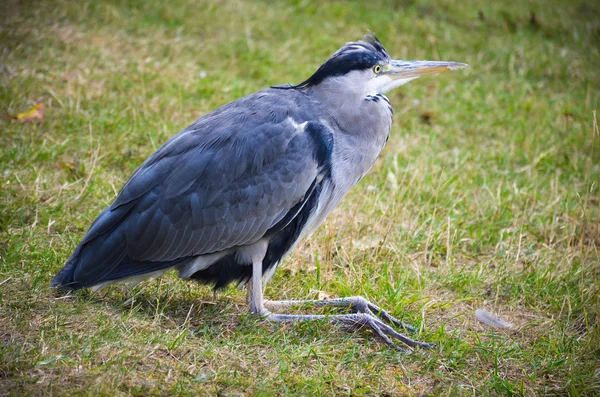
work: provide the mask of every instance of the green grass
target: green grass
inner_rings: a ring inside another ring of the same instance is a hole
[[[600,6],[590,1],[466,1],[264,2],[120,1],[7,1],[0,5],[0,337],[0,394],[105,395],[383,395],[596,395],[600,393],[600,179],[600,140],[595,112],[600,106]],[[439,344],[439,349],[402,355],[387,348],[367,332],[342,333],[328,324],[273,325],[247,315],[243,292],[232,288],[216,295],[208,288],[181,281],[171,274],[128,291],[118,287],[61,297],[48,286],[98,213],[109,204],[132,171],[167,138],[218,106],[270,85],[302,81],[344,42],[359,38],[368,30],[376,32],[393,57],[467,62],[470,69],[415,81],[390,95],[396,114],[390,140],[374,168],[319,230],[289,257],[266,288],[266,296],[297,299],[362,294],[408,322],[425,327],[417,338]],[[473,312],[484,307],[516,325],[512,330],[497,330],[478,323]],[[46,104],[46,119],[41,123],[20,124],[4,116],[28,110],[38,101]]]

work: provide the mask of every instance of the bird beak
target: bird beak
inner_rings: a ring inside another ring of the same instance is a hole
[[[430,75],[451,70],[455,70],[464,68],[468,66],[467,64],[454,62],[420,61],[407,61],[393,60],[382,66],[382,70],[381,75],[389,77],[389,82],[383,84],[379,89],[379,93],[385,93],[395,88],[403,85],[423,75]]]
[[[455,62],[420,61],[407,61],[393,60],[384,67],[384,73],[390,76],[394,80],[403,79],[413,79],[422,76],[436,74],[448,71],[462,69],[468,66],[467,64]]]

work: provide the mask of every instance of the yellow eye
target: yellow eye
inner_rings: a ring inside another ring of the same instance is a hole
[[[381,72],[381,67],[380,65],[376,65],[373,69],[374,73],[376,73],[377,74]]]

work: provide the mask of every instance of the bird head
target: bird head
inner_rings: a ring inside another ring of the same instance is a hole
[[[370,33],[360,41],[347,43],[337,51],[309,78],[295,87],[300,88],[316,87],[323,83],[331,87],[336,86],[340,89],[350,89],[366,95],[383,94],[421,76],[465,68],[468,64],[453,62],[427,61],[415,61],[395,60],[391,58],[384,47],[374,34]],[[326,84],[333,81],[337,84]]]

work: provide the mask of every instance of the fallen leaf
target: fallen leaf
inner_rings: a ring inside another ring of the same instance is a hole
[[[44,113],[45,105],[42,103],[38,103],[31,109],[29,111],[20,113],[15,116],[9,114],[8,117],[23,123],[31,122],[35,119],[40,119],[38,120],[43,121],[44,117]]]
[[[318,300],[323,300],[332,299],[333,297],[332,295],[326,292],[318,290],[316,291],[313,290],[312,292],[316,292],[317,293],[316,298]]]

